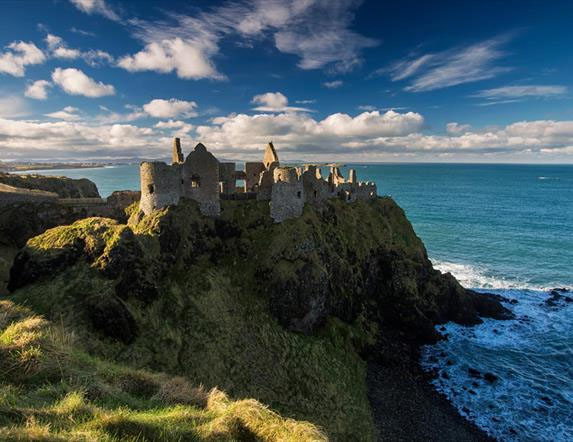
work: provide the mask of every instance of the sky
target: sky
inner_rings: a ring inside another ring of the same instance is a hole
[[[200,141],[218,157],[241,160],[259,158],[266,142],[273,141],[284,161],[573,163],[573,26],[573,4],[569,1],[451,1],[260,0],[192,1],[62,0],[0,0],[0,161],[104,161],[163,158],[170,155],[171,138],[179,136],[185,153]]]

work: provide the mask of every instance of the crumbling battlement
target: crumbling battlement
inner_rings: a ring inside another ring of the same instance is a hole
[[[176,205],[182,197],[197,201],[202,213],[209,216],[218,216],[220,212],[220,199],[231,199],[240,200],[253,198],[270,201],[270,214],[275,223],[301,216],[305,203],[318,204],[329,198],[340,198],[348,202],[370,199],[377,196],[376,184],[369,182],[358,182],[355,169],[350,169],[346,180],[338,167],[332,167],[326,181],[321,175],[320,168],[315,165],[307,165],[303,168],[280,166],[279,158],[272,142],[268,143],[265,149],[262,162],[247,162],[243,171],[237,170],[235,163],[229,162],[220,163],[200,142],[185,159],[181,149],[180,141],[176,138],[173,143],[172,156],[173,164],[169,165],[162,162],[143,162],[140,167],[141,189],[140,209],[146,214],[170,205]],[[237,180],[245,181],[243,186],[237,186]]]

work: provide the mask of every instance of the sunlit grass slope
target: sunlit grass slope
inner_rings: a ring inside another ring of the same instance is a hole
[[[0,302],[0,440],[73,441],[117,441],[246,440],[287,441],[323,441],[327,438],[316,426],[306,422],[284,418],[254,399],[231,400],[223,391],[193,386],[185,378],[141,370],[88,355],[78,337],[63,325],[54,323],[32,313],[29,309],[5,300]]]

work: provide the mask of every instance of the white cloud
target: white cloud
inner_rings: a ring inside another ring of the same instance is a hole
[[[314,99],[307,99],[303,100],[296,100],[295,103],[300,104],[312,104],[316,103],[316,100]]]
[[[75,59],[80,57],[81,55],[81,51],[64,47],[59,47],[55,49],[54,49],[52,53],[53,56],[57,58],[66,59]]]
[[[56,48],[64,45],[63,39],[61,37],[48,33],[45,38],[46,43],[49,49],[52,50],[56,49]]]
[[[172,136],[181,136],[186,147],[201,140],[211,150],[228,158],[258,158],[265,143],[271,138],[282,152],[282,158],[306,159],[310,161],[405,160],[437,160],[441,158],[478,161],[509,159],[516,161],[546,161],[573,162],[573,121],[536,120],[518,122],[494,129],[476,130],[458,123],[448,126],[453,130],[447,135],[427,135],[421,132],[424,120],[420,114],[390,111],[383,113],[375,111],[352,116],[338,112],[319,121],[304,113],[259,114],[255,115],[237,114],[214,118],[210,124],[195,128],[184,121],[171,119],[154,123],[155,127],[140,127],[129,124],[104,124],[100,121],[70,121],[70,117],[63,114],[52,115],[69,121],[43,122],[0,118],[0,157],[5,158],[109,158],[130,156],[155,158],[168,156]],[[75,115],[79,113],[75,108],[68,107],[60,111]],[[14,108],[14,102],[3,106],[0,98],[0,111]]]
[[[72,32],[81,35],[91,37],[96,37],[96,34],[92,32],[79,29],[75,27],[73,27],[69,30]]]
[[[101,65],[106,63],[111,64],[114,62],[114,57],[108,53],[104,51],[100,50],[89,50],[82,53],[82,57],[87,64],[93,67],[101,66]]]
[[[14,42],[7,46],[8,51],[0,52],[0,73],[4,73],[18,77],[24,76],[25,72],[25,67],[29,65],[42,64],[46,59],[44,53],[33,43],[20,41],[18,42]]]
[[[66,158],[76,160],[83,157],[98,158],[110,158],[122,156],[153,155],[164,154],[162,146],[169,146],[169,140],[157,136],[152,128],[141,127],[121,124],[92,126],[79,122],[68,121],[44,122],[4,119],[0,117],[0,151],[4,157],[29,158]]]
[[[92,67],[96,67],[106,63],[110,64],[114,62],[114,58],[108,53],[104,51],[91,49],[87,51],[83,52],[77,49],[69,48],[66,43],[61,37],[48,33],[45,40],[52,57],[62,59],[72,59],[83,58],[86,63]]]
[[[298,113],[260,114],[252,116],[241,114],[215,118],[211,126],[200,126],[195,129],[199,138],[215,148],[221,148],[231,146],[243,149],[257,149],[271,138],[279,144],[290,146],[294,148],[304,146],[311,152],[315,149],[319,151],[325,149],[331,152],[336,150],[341,143],[358,139],[367,139],[371,137],[387,137],[402,136],[415,132],[420,129],[423,123],[423,117],[416,113],[401,114],[391,111],[384,114],[376,112],[365,112],[354,117],[341,113],[333,114],[322,120],[318,121],[305,114]]]
[[[568,91],[567,86],[553,85],[529,85],[527,86],[507,86],[496,88],[483,90],[473,95],[474,97],[485,98],[491,100],[506,99],[528,97],[548,97],[565,95]]]
[[[359,110],[366,111],[374,111],[378,109],[374,106],[370,105],[360,105],[357,107]]]
[[[47,97],[47,89],[52,87],[52,83],[46,80],[38,80],[27,86],[25,93],[25,96],[31,98],[39,100],[45,100]]]
[[[181,120],[169,120],[167,121],[161,121],[157,123],[156,123],[154,127],[161,129],[168,129],[179,128],[189,126],[193,126]]]
[[[464,133],[468,131],[472,127],[468,124],[462,124],[455,122],[451,122],[446,124],[446,129],[449,134],[455,135],[459,135]]]
[[[115,20],[116,21],[120,19],[116,12],[111,9],[104,0],[70,0],[73,5],[83,12],[90,14],[98,14],[102,15],[111,20]]]
[[[178,137],[183,137],[188,136],[189,132],[194,129],[194,125],[178,120],[170,120],[168,121],[161,121],[157,123],[154,127],[169,132],[171,136]]]
[[[206,78],[223,79],[224,77],[217,72],[209,57],[210,52],[208,44],[200,44],[196,42],[189,42],[185,41],[180,38],[173,38],[147,44],[143,50],[131,56],[122,57],[118,62],[119,66],[131,72],[138,71],[156,71],[162,73],[167,73],[175,71],[178,77],[185,79],[199,79]]]
[[[29,109],[25,100],[18,96],[0,96],[0,117],[13,118],[24,116],[29,114]],[[1,148],[1,142],[0,145]]]
[[[76,121],[82,118],[78,115],[79,109],[71,106],[64,107],[62,110],[46,114],[44,115],[51,118],[58,119],[66,121]]]
[[[410,77],[420,70],[423,66],[428,64],[436,55],[431,54],[427,54],[410,60],[404,60],[397,63],[390,69],[392,73],[391,77],[393,81],[403,80],[404,79]]]
[[[354,11],[361,2],[357,0],[300,0],[292,2],[277,0],[254,0],[249,2],[243,1],[232,1],[192,15],[170,13],[167,21],[153,22],[138,20],[129,21],[135,28],[134,35],[145,43],[145,47],[135,54],[122,57],[119,61],[119,66],[130,71],[150,70],[162,73],[175,72],[182,79],[225,79],[224,75],[217,71],[213,59],[218,54],[220,41],[225,38],[233,38],[235,44],[240,44],[244,47],[253,47],[252,41],[271,38],[276,48],[282,52],[296,55],[299,59],[298,66],[303,69],[315,69],[328,67],[331,71],[346,72],[361,64],[361,50],[377,45],[378,41],[363,36],[349,29],[354,17]]]
[[[449,50],[433,54],[426,54],[399,61],[388,68],[380,69],[374,73],[388,72],[393,81],[411,79],[411,83],[404,88],[408,91],[415,92],[429,91],[477,81],[492,78],[502,73],[508,72],[511,68],[496,65],[507,53],[500,48],[508,41],[509,36],[501,36],[468,46]]]
[[[343,81],[341,80],[332,80],[334,81],[325,82],[324,81],[323,86],[330,89],[335,89],[340,87],[343,85]]]
[[[93,98],[111,95],[115,95],[115,90],[113,86],[98,82],[84,74],[81,70],[73,68],[61,69],[63,68],[56,68],[52,74],[52,81],[63,89],[67,93],[71,95],[81,95]]]
[[[299,107],[292,107],[288,106],[288,100],[286,96],[279,92],[268,92],[266,93],[254,96],[251,102],[252,104],[259,105],[253,109],[262,112],[311,112],[310,109]]]
[[[195,110],[197,106],[196,102],[192,101],[179,100],[173,98],[168,100],[162,99],[155,99],[151,101],[143,106],[144,111],[151,116],[157,118],[174,118],[180,116],[185,118],[189,118],[197,116],[197,112]]]
[[[142,109],[136,106],[132,108],[132,112],[127,113],[111,112],[107,107],[103,106],[98,106],[102,111],[106,112],[105,114],[95,115],[94,120],[100,124],[111,124],[123,122],[130,122],[149,116]]]

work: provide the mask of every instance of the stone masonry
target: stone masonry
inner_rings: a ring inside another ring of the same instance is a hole
[[[305,203],[318,205],[326,199],[339,198],[350,203],[355,201],[376,198],[377,194],[376,184],[369,182],[358,182],[355,169],[350,169],[346,180],[338,167],[332,167],[326,180],[322,177],[320,169],[317,165],[307,165],[303,168],[280,166],[279,158],[272,142],[268,143],[265,149],[262,162],[246,162],[244,170],[236,170],[236,163],[229,162],[221,163],[200,142],[185,159],[181,149],[180,141],[177,137],[173,142],[172,165],[161,162],[143,162],[140,167],[141,189],[140,210],[147,214],[164,207],[177,204],[184,197],[198,202],[201,212],[208,216],[218,216],[220,212],[220,199],[256,199],[270,202],[270,215],[276,223],[301,216]],[[237,180],[245,181],[243,186],[237,186]]]

